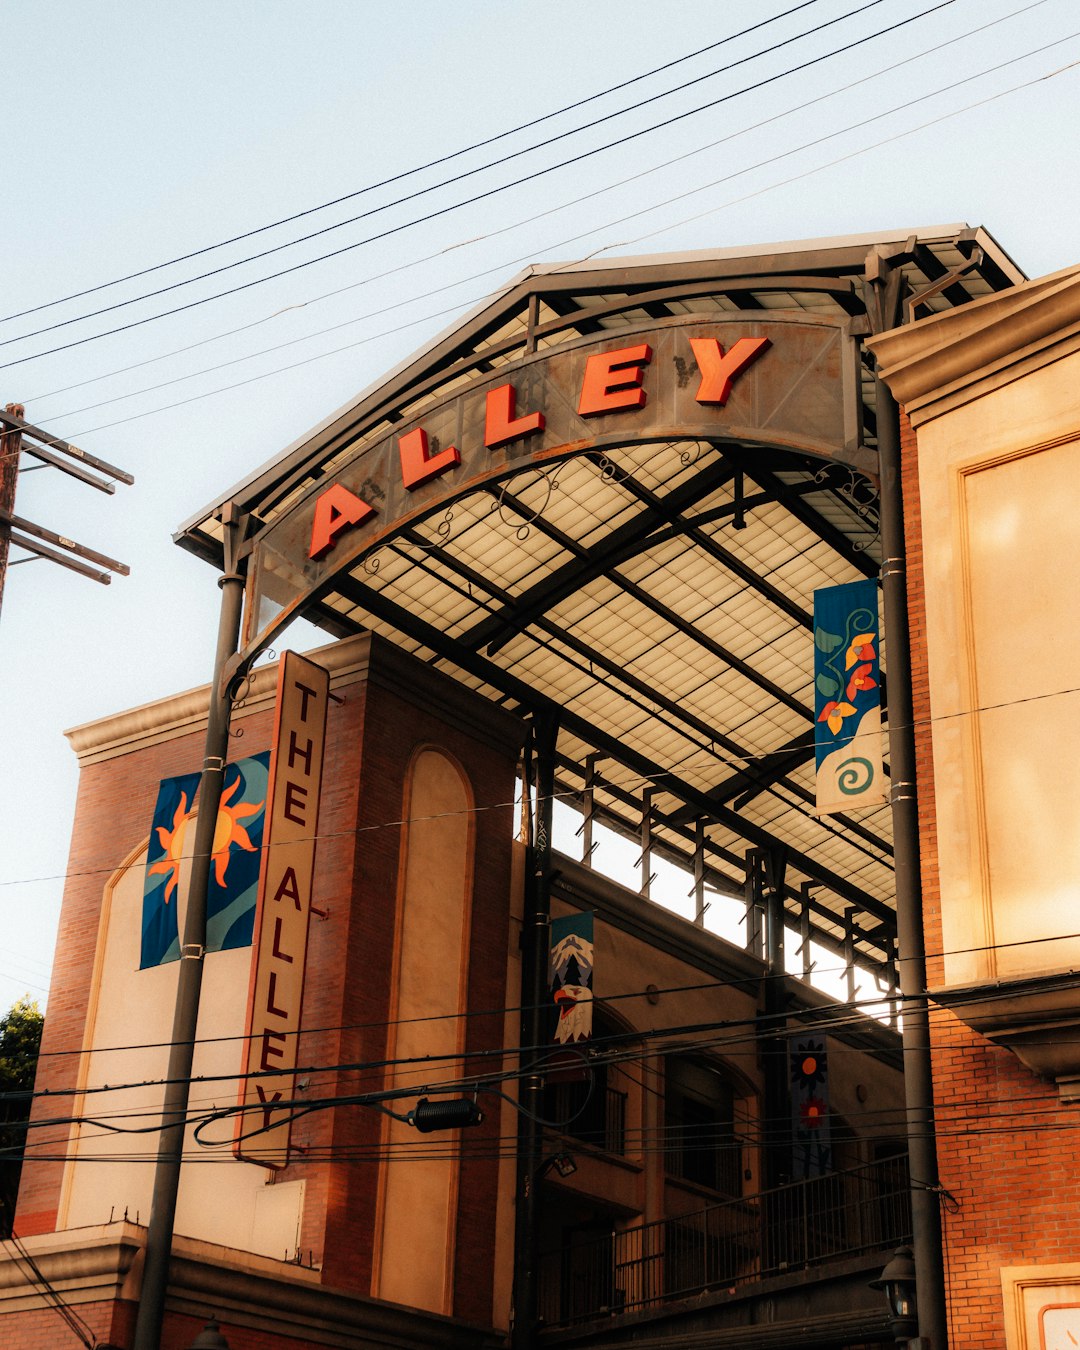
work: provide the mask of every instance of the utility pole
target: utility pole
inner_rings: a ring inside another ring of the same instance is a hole
[[[22,430],[9,430],[0,435],[0,608],[2,604],[11,538],[10,517],[13,515],[22,442]],[[8,403],[5,412],[21,419],[26,414],[22,404]]]
[[[14,544],[28,552],[32,558],[44,558],[102,584],[110,584],[110,573],[129,575],[128,566],[54,531],[14,514],[15,493],[21,458],[27,455],[40,461],[34,468],[48,467],[60,471],[101,492],[112,495],[118,483],[130,486],[134,481],[132,475],[102,459],[27,422],[22,404],[10,403],[0,413],[0,603],[2,599],[10,545]]]

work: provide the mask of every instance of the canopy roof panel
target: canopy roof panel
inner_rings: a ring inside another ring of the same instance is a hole
[[[729,895],[742,892],[747,850],[783,846],[787,851],[786,894],[791,913],[810,913],[812,934],[836,948],[848,943],[869,963],[889,960],[894,936],[890,808],[821,818],[814,808],[812,612],[815,589],[878,574],[874,383],[860,340],[868,333],[867,255],[890,255],[911,294],[926,291],[923,313],[954,306],[1023,281],[1023,274],[985,231],[961,225],[766,248],[534,267],[180,529],[177,542],[221,566],[221,503],[233,502],[252,520],[248,546],[254,572],[274,570],[267,542],[287,556],[328,484],[342,483],[384,513],[385,526],[356,532],[339,560],[285,559],[298,597],[295,610],[337,634],[374,630],[496,701],[527,711],[558,706],[560,790],[587,795],[591,812],[634,837],[647,819],[650,848],[697,866],[704,882]],[[695,374],[686,342],[714,321],[753,332],[822,333],[821,355],[777,387],[763,377],[723,409],[728,421],[685,417]],[[655,420],[637,430],[604,416],[586,428],[556,404],[567,376],[540,384],[555,357],[571,372],[626,333],[626,342],[655,347]],[[552,428],[562,415],[572,432],[530,454],[516,441],[473,474],[464,438],[479,435],[468,399],[503,380],[535,400],[543,389]],[[385,476],[401,437],[426,423],[446,431],[430,453],[461,443],[462,466],[409,495]],[[836,427],[836,454],[798,447],[800,420],[820,413],[822,427]],[[831,380],[850,402],[843,425],[818,408],[817,388]],[[772,437],[787,409],[794,425]]]

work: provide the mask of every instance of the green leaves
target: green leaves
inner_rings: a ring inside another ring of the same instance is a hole
[[[832,653],[843,643],[843,638],[839,635],[831,633],[818,626],[815,630],[815,644],[818,649],[827,654]]]

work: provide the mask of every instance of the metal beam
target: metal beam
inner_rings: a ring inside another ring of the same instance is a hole
[[[574,554],[577,561],[565,564],[513,602],[512,611],[477,625],[464,639],[476,649],[486,646],[492,656],[510,636],[594,579],[604,575],[610,567],[634,554],[658,525],[670,521],[682,511],[730,481],[733,470],[720,459],[714,459],[694,478],[674,489],[664,505],[651,505],[617,528],[591,549],[586,549],[521,504],[513,494],[496,488],[490,490],[497,500]]]
[[[808,494],[806,489],[783,483],[773,472],[756,466],[742,447],[732,447],[730,452],[725,448],[725,456],[740,467],[764,488],[800,522],[853,567],[869,578],[877,579],[879,568],[875,560],[856,548],[849,537],[819,514],[805,498]],[[814,486],[814,491],[836,493],[829,482]]]
[[[692,829],[673,824],[671,815],[654,814],[652,824],[675,833],[686,840],[688,847],[684,853],[667,840],[651,838],[650,849],[688,871],[692,868],[694,838]],[[805,882],[797,889],[791,885],[785,885],[785,896],[790,905],[786,910],[789,920],[798,921],[803,906],[838,928],[842,925],[841,914],[814,897],[808,889],[813,883]],[[885,958],[890,948],[894,928],[882,922],[871,930],[855,924],[855,933],[858,941],[877,948]],[[630,838],[634,837],[634,825],[601,801],[594,804],[595,816],[608,821],[612,828]],[[710,839],[705,839],[708,851],[742,876],[746,859]],[[640,810],[640,802],[631,792],[611,782],[604,782],[604,792],[633,811]],[[843,953],[841,939],[815,923],[813,927],[814,938],[840,957]],[[707,883],[710,876],[718,879],[725,894],[743,884],[707,862]],[[564,755],[559,755],[559,764],[582,776],[582,768]],[[875,957],[864,952],[865,958],[874,964]]]
[[[494,655],[512,635],[539,621],[555,605],[601,575],[702,647],[755,686],[812,723],[815,717],[812,709],[781,686],[756,670],[753,666],[660,603],[615,569],[617,563],[626,561],[655,544],[659,537],[640,525],[644,512],[616,531],[593,550],[586,551],[548,523],[536,517],[511,494],[502,493],[499,501],[554,541],[574,548],[577,561],[565,564],[521,596],[508,601],[506,614],[483,620],[461,639],[477,650],[487,643],[487,655]],[[679,532],[679,525],[662,533],[665,539]],[[733,503],[722,509],[729,515],[737,509]],[[488,636],[500,628],[504,631],[500,638]],[[716,513],[710,511],[704,515],[712,520]],[[749,499],[743,503],[744,509],[750,505]],[[685,523],[694,529],[693,520]]]
[[[556,711],[559,704],[480,654],[465,647],[411,612],[405,611],[382,593],[371,590],[354,576],[336,578],[336,588],[345,597],[451,663],[516,698],[523,707],[549,707]],[[560,721],[567,732],[633,771],[644,780],[662,786],[750,843],[763,848],[786,842],[724,807],[714,808],[703,792],[589,721],[563,709]],[[806,853],[788,846],[790,864],[866,913],[888,923],[892,916],[887,905],[869,896]]]

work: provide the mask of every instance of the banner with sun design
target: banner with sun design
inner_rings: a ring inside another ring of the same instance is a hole
[[[887,800],[887,786],[883,771],[881,732],[878,601],[877,584],[870,579],[817,590],[814,595],[816,804],[821,814],[849,811],[854,807],[879,804]]]
[[[790,1043],[790,1060],[792,1123],[792,1180],[803,1180],[821,1176],[832,1170],[831,1132],[828,1102],[828,1065],[824,1041],[810,1038],[795,1038]]]
[[[207,898],[207,951],[218,951],[251,945],[260,863],[269,755],[267,751],[227,765],[216,826]],[[179,907],[182,881],[186,893],[200,776],[197,772],[161,780],[153,818],[144,883],[140,970],[180,959]]]

